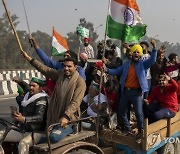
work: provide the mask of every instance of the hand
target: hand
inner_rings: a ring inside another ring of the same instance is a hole
[[[14,112],[16,113],[12,113],[14,114],[12,115],[14,119],[20,122],[25,123],[25,117],[20,113],[18,112]]]
[[[160,47],[160,51],[165,52],[166,47],[167,46],[163,45]]]
[[[105,64],[107,64],[107,59],[104,57],[102,57],[102,62]]]
[[[169,76],[165,73],[164,74],[165,76],[168,81],[171,80],[171,77]]]
[[[155,40],[153,38],[150,42],[153,47],[153,49],[156,49],[157,45]]]
[[[16,76],[14,77],[13,77],[12,81],[16,82],[17,83],[18,83],[20,79],[18,78],[20,77]]]
[[[124,48],[129,49],[130,49],[129,44],[128,43],[124,43],[123,46]]]
[[[146,99],[144,99],[144,103],[147,105],[149,105],[149,101]]]
[[[67,124],[69,120],[63,117],[60,119],[60,125],[61,127],[65,127]]]
[[[37,43],[33,37],[30,37],[29,40],[29,42],[31,45],[32,46],[36,49],[39,48],[38,44]]]

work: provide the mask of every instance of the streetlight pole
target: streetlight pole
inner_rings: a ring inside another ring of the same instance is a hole
[[[104,25],[102,24],[101,24],[95,28],[95,32],[97,32],[97,29],[102,26]]]

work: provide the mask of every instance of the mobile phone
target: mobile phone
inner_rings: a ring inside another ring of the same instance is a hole
[[[13,106],[10,106],[11,112],[13,114],[18,112],[17,107]]]

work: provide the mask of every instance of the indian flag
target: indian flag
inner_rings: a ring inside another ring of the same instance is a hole
[[[135,42],[139,41],[140,38],[145,35],[147,26],[143,24],[140,15],[140,11],[138,6],[136,2],[136,0],[110,0],[108,13],[106,25],[106,33],[108,37],[121,40],[124,42]]]
[[[60,56],[64,54],[64,51],[65,53],[68,49],[69,50],[66,39],[63,37],[58,33],[57,32],[54,28],[53,26],[53,31],[52,46],[52,56]]]

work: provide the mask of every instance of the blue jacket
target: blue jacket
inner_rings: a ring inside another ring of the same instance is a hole
[[[140,59],[139,61],[135,63],[135,68],[137,77],[141,88],[143,92],[149,91],[148,90],[148,85],[146,77],[146,72],[148,68],[149,68],[155,63],[157,55],[157,51],[155,50],[153,50],[151,55],[149,59],[144,60]],[[131,61],[129,60],[127,61],[121,66],[115,69],[107,69],[107,73],[111,75],[120,75],[121,77],[120,84],[121,82],[121,92],[123,92],[127,76],[129,68]]]
[[[36,51],[41,60],[43,61],[45,65],[51,68],[53,68],[57,70],[61,70],[65,67],[64,66],[63,62],[59,62],[55,61],[47,56],[44,51],[40,48],[37,48]],[[82,67],[78,66],[77,69],[77,70],[82,78],[85,80],[86,80],[85,71]]]

